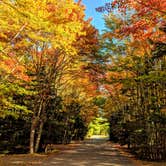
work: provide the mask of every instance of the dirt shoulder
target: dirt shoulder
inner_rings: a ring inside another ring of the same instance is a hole
[[[17,165],[21,166],[38,165],[42,165],[43,162],[48,159],[48,158],[58,156],[56,155],[61,154],[66,151],[71,150],[75,148],[80,145],[80,142],[74,142],[74,143],[66,145],[62,145],[56,144],[58,145],[51,145],[50,149],[48,149],[48,153],[34,154],[33,155],[29,154],[22,154],[4,155],[0,154],[0,166],[10,166]]]

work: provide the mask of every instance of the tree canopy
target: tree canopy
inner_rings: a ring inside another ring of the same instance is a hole
[[[85,20],[85,7],[81,0],[77,2],[70,0],[0,0],[0,103],[0,152],[7,153],[18,151],[29,152],[32,154],[41,151],[47,151],[47,144],[61,143],[65,144],[69,143],[73,140],[82,140],[87,135],[106,133],[109,124],[109,128],[110,140],[118,142],[122,145],[127,144],[129,149],[142,159],[159,160],[165,159],[166,128],[166,0],[113,0],[96,9],[96,12],[108,12],[104,15],[105,27],[102,34],[99,34],[97,29],[91,24],[91,18]],[[20,149],[17,149],[19,144]]]

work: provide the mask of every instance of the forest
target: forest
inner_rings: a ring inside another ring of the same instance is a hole
[[[166,0],[112,0],[95,10],[101,14],[104,14],[105,28],[101,34],[92,24],[92,18],[85,19],[85,6],[81,0],[77,2],[70,0],[0,0],[0,103],[0,153],[5,154],[26,153],[35,154],[33,153],[45,152],[48,144],[68,144],[74,140],[83,140],[87,135],[100,134],[109,135],[109,140],[113,142],[118,143],[122,146],[127,145],[128,149],[140,159],[152,160],[157,161],[166,159]]]

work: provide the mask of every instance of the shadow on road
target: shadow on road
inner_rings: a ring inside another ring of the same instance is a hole
[[[63,149],[60,153],[55,153],[48,155],[17,155],[13,155],[1,156],[0,159],[0,166],[145,166],[166,166],[165,162],[158,163],[156,162],[147,162],[131,160],[131,158],[130,158],[120,150],[115,145],[107,141],[109,139],[105,138],[98,137],[94,137],[91,139],[86,139],[85,141],[77,143],[76,144],[67,146],[68,145],[62,145]]]
[[[66,166],[134,166],[132,162],[126,157],[122,155],[121,154],[117,149],[112,147],[110,143],[109,145],[106,141],[109,139],[105,138],[94,138],[92,139],[86,139],[83,143],[82,145],[81,145],[77,148],[73,150],[69,150],[67,151],[63,154],[61,154],[53,158],[51,158],[42,165],[47,165]]]

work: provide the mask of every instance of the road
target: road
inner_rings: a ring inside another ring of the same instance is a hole
[[[51,156],[41,164],[44,166],[135,166],[135,164],[127,157],[122,154],[121,153],[117,148],[115,148],[104,139],[99,139],[95,138],[93,139],[87,140],[82,144],[76,148],[75,149],[67,150],[62,153],[55,156],[56,157]]]
[[[139,166],[143,164],[136,164],[133,159],[130,158],[124,153],[116,146],[105,139],[104,138],[100,138],[94,137],[94,138],[87,140],[84,141],[80,143],[76,143],[69,145],[55,145],[56,147],[59,146],[62,148],[57,154],[57,152],[46,155],[41,154],[31,155],[26,154],[22,155],[13,155],[1,156],[0,159],[0,166]]]
[[[138,160],[133,159],[135,158],[129,157],[129,154],[125,153],[121,150],[119,149],[118,145],[106,141],[106,139],[94,137],[93,139],[90,139],[80,143],[76,143],[68,145],[55,145],[56,149],[60,148],[59,149],[59,152],[52,153],[47,155],[43,154],[36,154],[32,155],[28,154],[16,155],[0,155],[0,166],[166,166],[166,162],[149,162]]]

